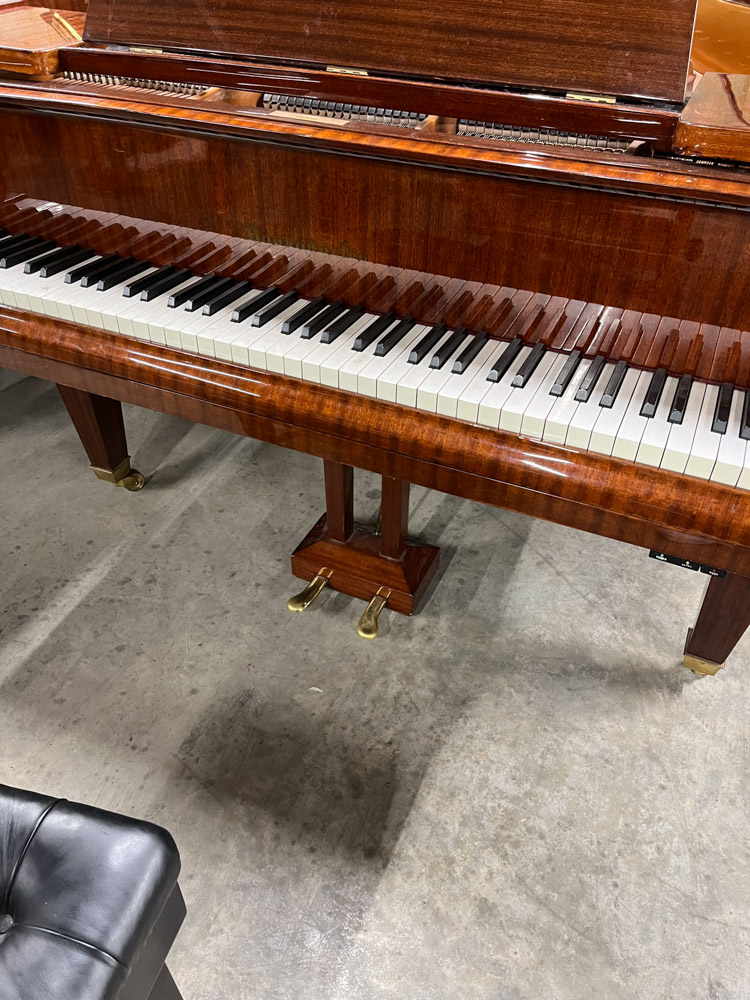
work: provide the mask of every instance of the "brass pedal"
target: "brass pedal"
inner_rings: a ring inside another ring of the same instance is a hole
[[[98,479],[108,482],[118,487],[123,487],[132,492],[142,489],[145,483],[145,477],[138,471],[131,468],[129,457],[123,461],[116,469],[110,470],[91,466],[92,470]]]
[[[390,591],[384,591],[382,587],[370,600],[358,623],[357,631],[359,636],[364,639],[375,639],[379,632],[379,625],[378,620],[381,612],[386,606]]]
[[[323,589],[328,585],[330,576],[332,572],[329,568],[323,567],[299,594],[295,595],[288,600],[287,605],[288,610],[294,612],[303,612],[309,608],[319,596]]]

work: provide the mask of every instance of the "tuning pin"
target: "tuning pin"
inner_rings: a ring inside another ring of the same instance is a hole
[[[372,597],[361,617],[358,624],[357,631],[360,637],[366,639],[372,639],[376,638],[379,632],[379,627],[378,620],[381,612],[385,608],[390,591],[383,592],[382,590]]]
[[[288,610],[295,612],[302,612],[309,608],[328,584],[331,571],[324,567],[300,593],[290,598],[287,603]]]

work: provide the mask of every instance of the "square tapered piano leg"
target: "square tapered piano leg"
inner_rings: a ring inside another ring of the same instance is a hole
[[[370,603],[360,622],[359,634],[369,639],[377,634],[377,617],[384,606],[408,616],[416,611],[439,565],[439,547],[412,543],[407,539],[409,484],[389,477],[382,479],[381,534],[371,528],[355,525],[353,517],[353,468],[336,463],[325,461],[326,512],[292,554],[292,571],[296,577],[316,583],[288,604],[292,610],[303,610],[319,592],[326,586]]]
[[[90,461],[92,470],[99,479],[124,487],[130,491],[138,491],[144,484],[144,477],[136,470],[131,468],[124,427],[121,402],[63,385],[58,385],[58,389]]]
[[[731,573],[723,577],[710,577],[695,626],[689,630],[684,653],[684,665],[699,675],[712,675],[717,673],[750,624],[750,578]]]

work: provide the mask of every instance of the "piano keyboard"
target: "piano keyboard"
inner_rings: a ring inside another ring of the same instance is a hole
[[[200,276],[176,266],[157,267],[136,259],[60,245],[39,236],[9,235],[0,230],[0,303],[138,339],[287,376],[563,446],[617,458],[746,489],[750,488],[750,393],[727,382],[718,385],[689,375],[672,376],[662,366],[650,371],[599,353],[591,356],[585,351],[592,328],[592,309],[579,302],[571,311],[550,309],[549,316],[528,292],[518,292],[500,306],[507,319],[502,338],[366,309],[215,275]],[[554,334],[564,331],[567,350],[551,349],[540,339],[530,344],[530,336],[544,321]]]

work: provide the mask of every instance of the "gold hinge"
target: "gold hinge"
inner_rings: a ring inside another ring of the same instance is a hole
[[[347,75],[368,76],[368,72],[365,70],[356,68],[332,66],[327,66],[325,71],[332,73],[343,74]]]
[[[569,92],[565,94],[566,99],[579,101],[583,102],[612,104],[616,103],[617,98],[611,95],[591,94]]]

